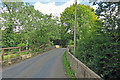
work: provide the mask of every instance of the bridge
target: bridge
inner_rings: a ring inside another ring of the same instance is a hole
[[[29,46],[25,46],[23,50],[22,48],[24,47],[20,47],[2,48],[1,51],[1,60],[2,58],[1,64],[3,65],[2,72],[2,78],[67,78],[67,77],[64,66],[63,61],[63,57],[65,51],[66,53],[67,59],[70,63],[70,67],[75,71],[75,74],[76,78],[86,78],[86,79],[90,78],[94,78],[96,80],[102,80],[98,75],[91,70],[81,62],[75,58],[71,53],[70,55],[69,48],[55,48],[55,46],[45,47],[45,45],[41,45],[43,46],[32,47],[32,48]],[[7,55],[9,55],[4,52],[7,49],[18,49],[19,51],[20,52],[8,53],[11,54],[20,54],[17,57],[11,58],[7,60],[3,59],[6,58],[3,56]],[[22,52],[25,52],[28,51],[30,52],[28,54],[24,54],[24,56],[27,55],[25,59],[25,57],[23,57]],[[40,53],[40,49],[43,49],[42,53],[41,51]],[[27,50],[24,50],[25,49]],[[21,51],[22,50],[24,51]],[[40,54],[41,53],[43,54]],[[16,62],[18,63],[15,63]]]

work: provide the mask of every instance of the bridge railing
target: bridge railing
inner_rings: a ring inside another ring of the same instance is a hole
[[[4,48],[0,48],[1,52],[0,56],[1,58],[0,63],[1,61],[1,65],[4,65],[4,63],[13,62],[13,64],[15,60],[21,60],[22,59],[23,60],[27,58],[29,58],[40,53],[41,52],[45,52],[43,51],[49,50],[49,47],[45,47],[50,44],[46,44],[44,45],[32,46],[28,46],[14,47]],[[50,49],[52,49],[51,47]]]
[[[70,63],[70,66],[71,68],[75,73],[76,78],[84,78],[90,80],[88,79],[97,80],[104,80],[102,78],[90,69],[80,61],[69,52],[69,48],[73,48],[72,47],[68,47],[66,50],[66,55],[67,59]]]

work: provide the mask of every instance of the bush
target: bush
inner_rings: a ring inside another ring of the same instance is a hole
[[[111,36],[106,33],[102,34],[98,36],[94,36],[94,38],[90,38],[89,40],[80,40],[76,48],[77,48],[76,51],[76,57],[90,68],[104,79],[107,80],[113,79],[120,78],[120,74],[119,70],[120,64],[119,66],[120,62],[120,53],[119,55],[120,48],[117,46],[119,46],[118,42],[114,41],[112,36]]]

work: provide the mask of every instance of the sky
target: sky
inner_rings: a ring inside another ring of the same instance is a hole
[[[51,14],[51,12],[53,16],[57,16],[60,17],[60,13],[62,13],[65,9],[66,8],[73,4],[74,2],[75,4],[75,0],[46,0],[42,1],[40,0],[34,3],[31,2],[32,5],[33,3],[35,10],[38,10],[44,14]],[[80,4],[89,5],[94,8],[95,10],[95,6],[93,7],[92,4],[89,4],[89,0],[77,0],[78,5],[80,2]]]
[[[66,8],[73,4],[74,2],[75,4],[75,0],[21,0],[24,2],[28,2],[32,5],[34,5],[35,10],[38,10],[44,14],[48,14],[48,15],[52,13],[53,16],[57,16],[60,17],[60,13],[62,13],[65,9]],[[89,0],[77,0],[78,5],[80,2],[80,4],[89,5],[95,9],[96,9],[96,6],[94,6],[91,4],[89,4]],[[10,0],[12,1],[14,0]]]

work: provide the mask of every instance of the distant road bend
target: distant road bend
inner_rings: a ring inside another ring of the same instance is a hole
[[[65,49],[66,48],[57,48],[52,50],[37,56],[26,60],[16,64],[14,64],[8,67],[3,69],[2,72],[2,78],[67,78],[65,74],[63,62],[63,56]]]

